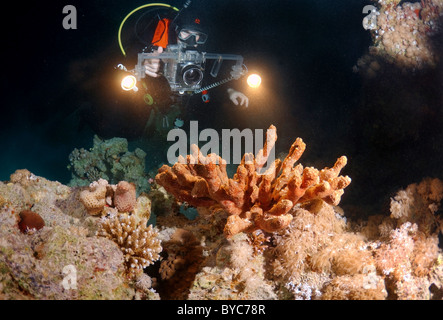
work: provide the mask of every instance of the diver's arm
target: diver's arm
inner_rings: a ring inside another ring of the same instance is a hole
[[[248,97],[244,94],[231,88],[228,88],[227,91],[229,98],[235,105],[239,105],[240,104],[242,106],[248,107],[249,101]]]

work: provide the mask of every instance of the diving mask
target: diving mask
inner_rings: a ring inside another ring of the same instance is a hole
[[[196,45],[203,44],[206,42],[207,38],[207,34],[201,32],[193,31],[192,31],[188,29],[181,29],[178,33],[178,38],[182,41],[189,45]]]

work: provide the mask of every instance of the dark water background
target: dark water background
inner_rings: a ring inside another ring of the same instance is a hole
[[[362,206],[383,205],[395,191],[428,176],[443,178],[443,110],[443,75],[441,63],[436,69],[419,75],[403,74],[398,70],[390,70],[384,78],[372,83],[363,82],[360,76],[352,72],[352,66],[366,53],[371,42],[370,33],[362,28],[362,8],[372,2],[358,0],[310,1],[288,0],[273,1],[257,0],[199,0],[192,3],[210,19],[210,38],[207,45],[209,52],[242,54],[250,70],[263,74],[263,84],[259,91],[253,92],[239,83],[238,88],[248,94],[251,106],[247,109],[236,107],[220,97],[210,105],[192,106],[193,117],[202,126],[219,130],[237,128],[265,129],[274,123],[278,131],[277,153],[288,149],[297,136],[307,142],[307,150],[299,162],[319,168],[331,166],[340,155],[348,156],[348,165],[343,172],[354,180],[346,190],[342,203]],[[102,81],[112,74],[113,67],[123,59],[117,44],[117,33],[120,22],[131,11],[146,1],[65,1],[16,3],[7,9],[12,20],[2,21],[3,40],[2,59],[3,69],[0,126],[0,180],[5,181],[17,169],[26,168],[37,175],[67,184],[71,177],[67,167],[69,154],[75,148],[91,148],[94,132],[105,138],[115,136],[128,137],[131,146],[139,145],[135,121],[146,116],[146,110],[135,106]],[[78,18],[76,31],[62,28],[63,8],[67,3],[77,7]],[[163,160],[155,141],[146,146],[148,170],[157,168]],[[106,112],[106,117],[97,117],[96,109]],[[182,1],[173,1],[169,3],[181,7]],[[435,46],[441,57],[443,47]]]

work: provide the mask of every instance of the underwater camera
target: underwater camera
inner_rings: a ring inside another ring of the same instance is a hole
[[[204,54],[194,50],[183,50],[179,45],[169,45],[166,50],[164,55],[171,56],[171,58],[162,57],[160,53],[160,58],[164,63],[162,74],[167,80],[173,92],[193,92],[201,88],[202,81],[204,77],[205,65],[206,61],[205,60]],[[142,53],[139,57],[136,72],[144,75],[143,63],[147,56]]]
[[[172,92],[183,94],[196,94],[241,77],[247,73],[246,67],[243,63],[243,57],[239,55],[200,52],[195,50],[187,50],[184,46],[178,45],[169,45],[164,52],[159,54],[153,53],[139,53],[137,64],[133,70],[128,71],[123,65],[119,65],[119,68],[130,73],[122,82],[122,88],[127,91],[131,90],[136,90],[136,82],[146,77],[144,65],[144,60],[155,59],[160,59],[163,63],[161,74],[167,79]],[[210,65],[210,76],[217,78],[223,62],[228,60],[234,63],[231,67],[230,76],[225,79],[217,81],[202,88],[202,83],[205,77],[205,71]]]

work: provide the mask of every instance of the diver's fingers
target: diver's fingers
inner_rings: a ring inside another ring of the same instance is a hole
[[[145,70],[145,74],[146,74],[151,77],[154,77],[155,78],[159,76],[158,73],[149,71],[147,70]]]
[[[153,77],[157,77],[160,67],[160,60],[158,59],[151,59],[149,60],[145,60],[144,64],[145,68],[145,73],[150,76]]]
[[[248,104],[248,98],[243,94],[238,94],[238,98],[240,99],[240,104],[241,106],[245,105],[247,108]]]
[[[247,108],[249,104],[249,100],[246,96],[244,99],[245,108],[246,107]]]
[[[236,105],[238,105],[237,97],[233,96],[229,98],[231,99],[230,100]]]

